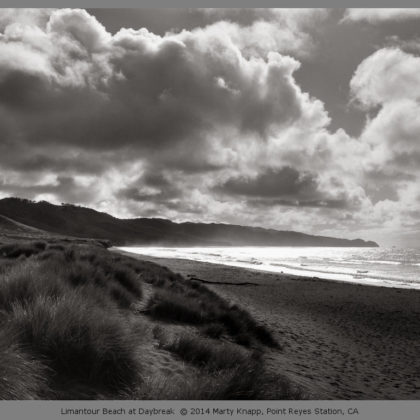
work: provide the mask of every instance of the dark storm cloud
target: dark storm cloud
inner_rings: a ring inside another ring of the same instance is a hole
[[[24,172],[30,176],[34,173],[40,172],[53,173],[70,173],[88,175],[100,175],[109,169],[109,168],[130,160],[130,153],[120,149],[118,153],[94,150],[96,151],[90,151],[83,148],[69,147],[65,144],[35,145],[32,146],[17,140],[8,142],[3,138],[0,142],[0,165],[4,170]]]
[[[9,64],[4,64],[0,82],[1,100],[5,108],[24,132],[23,142],[40,144],[55,143],[103,149],[117,149],[127,145],[136,149],[154,149],[173,147],[178,143],[196,146],[201,142],[200,138],[214,132],[216,127],[234,127],[238,131],[266,137],[274,127],[292,123],[302,117],[304,112],[301,94],[289,78],[299,64],[291,58],[272,55],[264,60],[247,60],[225,39],[222,28],[212,28],[209,32],[183,33],[176,37],[160,38],[146,31],[123,31],[112,38],[99,23],[80,11],[62,11],[54,14],[45,29],[39,28],[41,35],[31,43],[27,38],[30,34],[5,32],[5,42],[2,46],[10,58]],[[17,66],[17,62],[32,58],[37,54],[38,68]]]
[[[288,206],[319,207],[342,208],[348,206],[347,199],[343,198],[336,199],[329,197],[327,193],[321,191],[317,176],[309,173],[304,173],[290,167],[284,167],[278,170],[270,170],[260,174],[254,178],[234,178],[227,181],[222,185],[215,188],[216,191],[231,195],[237,195],[246,197],[250,204],[258,206],[268,206],[279,205]]]
[[[4,75],[0,82],[0,101],[3,106],[18,110],[22,112],[36,110],[42,102],[47,91],[46,81],[34,75],[17,70]]]
[[[56,156],[41,154],[36,154],[31,156],[19,157],[20,158],[15,157],[16,161],[12,161],[9,153],[9,159],[2,163],[3,167],[10,169],[21,170],[28,172],[45,171],[43,170],[54,171],[74,171],[80,174],[100,174],[106,170],[109,164],[104,160],[92,159],[92,156],[81,154],[74,156]]]
[[[256,68],[253,75],[247,76],[245,72],[252,69],[245,63],[241,63],[239,57],[224,56],[223,51],[226,47],[220,39],[214,42],[213,51],[203,51],[198,42],[193,38],[188,38],[182,43],[171,41],[162,42],[157,51],[145,51],[142,46],[133,51],[128,44],[131,40],[123,37],[116,45],[125,48],[125,54],[113,61],[115,71],[123,77],[112,81],[108,93],[113,100],[109,103],[110,109],[105,109],[106,120],[112,127],[111,132],[118,132],[120,141],[135,142],[153,147],[166,146],[169,142],[180,141],[193,137],[199,137],[208,130],[213,130],[216,124],[223,126],[228,125],[263,136],[267,135],[273,124],[278,125],[294,121],[300,117],[302,111],[294,88],[286,79],[289,75],[282,66],[269,65],[264,75]],[[102,137],[102,141],[115,144],[115,137]],[[142,71],[136,72],[139,67]],[[217,53],[220,48],[221,54]]]
[[[249,204],[253,206],[261,208],[265,208],[275,206],[279,206],[307,208],[312,208],[341,209],[345,209],[349,207],[347,199],[342,199],[334,200],[330,199],[310,200],[301,200],[264,199],[266,200],[258,199],[253,199],[249,200]]]
[[[155,197],[161,194],[160,192],[156,193],[141,193],[139,189],[135,187],[128,187],[130,188],[125,188],[118,191],[118,196],[123,199],[133,200],[136,201],[141,201],[139,202],[151,200],[155,201],[157,197]]]
[[[143,179],[145,184],[152,187],[161,187],[159,188],[169,187],[171,184],[169,180],[162,174],[160,173],[155,173],[151,172],[153,173],[147,173],[141,178]]]
[[[294,168],[286,167],[276,171],[272,170],[259,175],[253,179],[230,179],[219,188],[219,190],[230,194],[235,194],[260,197],[282,197],[305,196],[313,195],[317,190],[317,183],[315,177],[309,174],[302,174]]]

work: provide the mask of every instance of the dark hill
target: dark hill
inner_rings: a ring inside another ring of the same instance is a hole
[[[347,247],[378,247],[375,242],[358,239],[351,240],[309,235],[297,232],[276,230],[225,224],[183,223],[176,223],[163,219],[152,218],[118,219],[108,214],[99,212],[91,209],[67,204],[61,205],[54,205],[45,201],[37,202],[16,198],[5,198],[0,201],[0,214],[15,222],[56,234],[87,238],[108,239],[117,245],[140,245],[233,246],[320,246]]]
[[[43,236],[48,236],[48,233],[36,228],[18,222],[10,218],[0,214],[0,232],[4,234],[10,235]]]

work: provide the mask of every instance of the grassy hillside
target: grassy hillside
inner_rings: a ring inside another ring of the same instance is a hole
[[[43,231],[39,229],[20,223],[12,219],[2,215],[0,215],[0,234],[12,236],[14,235],[31,237],[33,236],[37,237],[44,236],[48,236],[48,232]]]
[[[308,235],[302,233],[290,231],[280,231],[251,227],[221,224],[187,223],[174,223],[168,220],[143,218],[131,219],[119,219],[91,209],[69,205],[58,206],[45,202],[35,202],[14,198],[0,199],[0,214],[29,226],[56,234],[77,237],[109,239],[115,244],[136,245],[148,244],[159,245],[202,245],[237,246],[249,245],[258,246],[378,246],[373,242],[367,242],[359,239],[349,240]]]
[[[100,243],[81,244],[55,241],[19,242],[0,245],[0,399],[288,399],[302,396],[285,378],[266,373],[262,355],[269,348],[281,351],[281,346],[275,342],[268,330],[258,324],[246,311],[226,301],[201,284],[173,273],[164,267],[107,251]]]

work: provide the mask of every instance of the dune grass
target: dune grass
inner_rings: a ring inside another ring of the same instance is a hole
[[[302,390],[295,386],[286,377],[270,374],[265,371],[263,361],[250,359],[234,367],[207,373],[200,370],[187,378],[169,378],[164,375],[158,375],[152,378],[146,378],[144,384],[137,390],[136,398],[154,400],[158,394],[160,399],[167,400],[290,400],[308,399]]]
[[[6,328],[2,328],[0,335],[0,393],[1,399],[12,400],[24,400],[44,398],[50,396],[49,389],[47,382],[48,372],[47,366],[40,360],[34,357],[28,352],[24,350],[10,329]]]
[[[84,398],[126,397],[132,388],[141,383],[141,365],[137,349],[138,327],[135,331],[129,318],[124,312],[131,304],[141,298],[141,284],[135,282],[135,273],[118,266],[104,268],[100,250],[94,250],[97,254],[88,254],[87,250],[74,248],[40,247],[25,244],[20,248],[25,251],[29,249],[31,258],[22,260],[16,246],[7,248],[6,258],[17,258],[17,264],[11,266],[3,273],[0,283],[0,326],[3,334],[0,338],[0,344],[3,348],[2,358],[13,358],[17,361],[10,366],[18,366],[18,359],[22,360],[22,381],[18,381],[19,372],[3,365],[6,360],[1,360],[0,381],[5,389],[0,395],[4,398]],[[12,391],[7,391],[7,383],[13,383]],[[7,342],[2,336],[12,337]],[[25,380],[25,375],[33,380]]]
[[[210,371],[219,371],[225,369],[231,369],[242,365],[250,358],[249,354],[233,344],[221,343],[214,340],[205,339],[188,334],[183,334],[172,342],[163,347],[174,353],[187,362],[194,364]]]
[[[267,390],[273,388],[273,378],[265,372],[262,361],[249,346],[277,346],[269,331],[257,324],[247,312],[227,302],[201,284],[184,278],[159,265],[108,252],[102,243],[76,244],[64,241],[32,241],[0,245],[0,399],[133,399],[138,398],[161,399],[216,399],[265,398],[271,395]],[[145,376],[146,364],[143,352],[154,351],[152,343],[158,338],[157,350],[166,352],[181,364],[191,366],[193,374],[182,379],[174,379],[157,370],[153,377]],[[162,322],[166,325],[175,323],[193,328],[195,333],[188,329],[168,340]],[[292,394],[289,386],[283,378],[272,393],[278,399]],[[145,286],[153,291],[149,300],[143,303]],[[148,310],[141,314],[135,309],[141,302]]]
[[[31,242],[19,243],[6,244],[0,247],[0,256],[8,258],[17,258],[21,256],[29,257],[34,254],[37,254],[46,249],[47,244],[43,241],[35,241]]]
[[[269,331],[265,327],[258,325],[248,312],[234,305],[230,305],[223,299],[213,292],[200,285],[195,288],[193,292],[188,292],[188,287],[192,283],[188,280],[184,280],[184,283],[177,284],[177,287],[170,287],[156,291],[150,301],[148,309],[151,316],[157,319],[165,320],[169,320],[199,325],[207,325],[207,332],[210,331],[209,335],[214,334],[218,326],[217,334],[221,335],[224,330],[240,344],[249,346],[256,340],[265,345],[275,348],[280,347]]]
[[[49,379],[49,384],[57,396],[92,398],[99,394],[111,396],[115,395],[122,396],[140,381],[141,364],[136,355],[136,340],[127,321],[109,308],[105,309],[93,305],[86,299],[82,298],[80,293],[72,292],[59,298],[45,297],[38,297],[31,302],[14,305],[9,322],[9,327],[16,334],[18,343],[29,351],[33,358],[41,360],[54,373]]]

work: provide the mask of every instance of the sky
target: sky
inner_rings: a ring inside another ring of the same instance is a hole
[[[232,223],[346,238],[376,240],[382,246],[420,247],[420,9],[0,9],[0,197],[16,196],[36,200],[83,205],[123,218],[157,217],[180,221]]]

